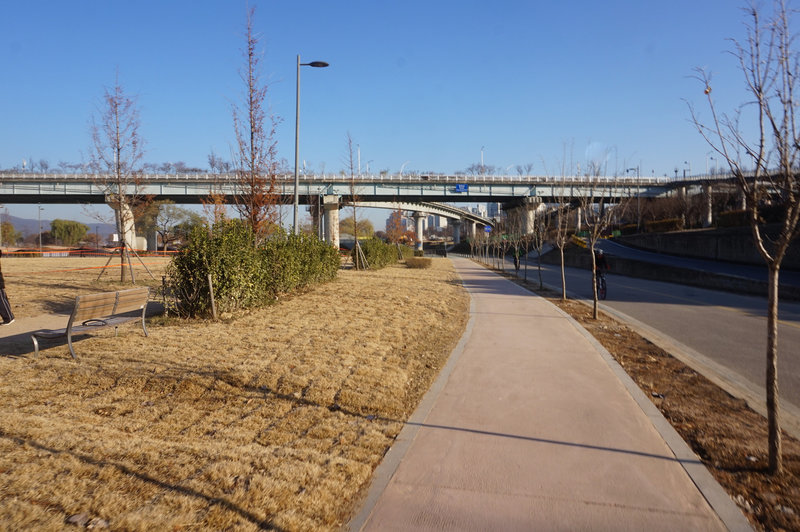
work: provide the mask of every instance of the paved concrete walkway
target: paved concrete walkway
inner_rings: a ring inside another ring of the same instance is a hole
[[[469,327],[446,367],[377,470],[362,512],[350,523],[353,530],[710,530],[750,530],[743,515],[646,397],[593,338],[553,305],[466,259],[452,259],[473,299]]]

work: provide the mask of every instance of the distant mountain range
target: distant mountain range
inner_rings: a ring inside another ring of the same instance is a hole
[[[16,217],[12,215],[3,214],[0,218],[1,222],[9,222],[13,225],[15,230],[19,231],[25,237],[31,235],[38,235],[39,231],[39,219],[29,219]],[[86,223],[92,233],[97,231],[103,239],[116,232],[114,224],[100,223]],[[49,231],[51,220],[41,219],[41,231]]]

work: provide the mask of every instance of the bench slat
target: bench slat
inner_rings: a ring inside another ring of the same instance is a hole
[[[75,308],[73,312],[73,321],[79,323],[91,318],[103,317],[114,313],[114,308],[116,301],[116,292],[99,293],[77,296],[76,301]]]
[[[139,310],[147,303],[149,292],[145,287],[144,289],[130,289],[117,292],[117,300],[114,312],[116,314],[124,313]]]

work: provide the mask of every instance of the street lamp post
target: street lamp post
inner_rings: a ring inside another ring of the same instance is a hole
[[[709,166],[708,162],[709,160],[716,161],[715,157],[711,156],[708,153],[706,156],[706,175],[710,174],[709,173]]]
[[[330,66],[327,62],[315,61],[308,63],[301,63],[299,53],[297,59],[296,90],[296,117],[295,152],[294,177],[294,193],[293,216],[293,232],[295,235],[299,234],[299,221],[298,217],[299,205],[299,175],[298,171],[299,155],[299,121],[300,99],[300,66],[309,66],[317,68],[322,68]]]
[[[41,215],[43,208],[40,203],[38,206],[38,214],[39,236],[39,248],[40,258],[42,255],[42,232]]]
[[[625,170],[626,174],[635,170],[637,179],[637,191],[636,195],[637,203],[637,232],[641,231],[640,230],[641,224],[641,214],[640,191],[640,180],[639,182],[640,174],[640,168],[638,165],[637,167],[629,168]]]

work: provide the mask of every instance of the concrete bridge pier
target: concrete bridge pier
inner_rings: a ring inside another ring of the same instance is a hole
[[[476,223],[473,221],[469,220],[465,223],[467,223],[467,234],[469,238],[474,239],[476,235]]]
[[[423,244],[424,222],[427,216],[427,213],[421,212],[414,212],[413,217],[415,221],[416,241],[416,250],[421,251],[423,250]]]
[[[712,188],[710,184],[703,184],[704,208],[703,227],[710,227],[713,223],[713,201]]]
[[[119,241],[119,245],[127,244],[128,248],[135,248],[136,240],[136,234],[134,222],[134,217],[130,206],[124,201],[119,201],[115,198],[107,197],[105,202],[115,211],[116,227],[116,231],[122,230],[122,233],[118,235]]]
[[[740,189],[737,195],[737,206],[739,210],[746,210],[747,206],[746,196],[743,190]]]
[[[508,224],[509,222],[509,230],[514,233],[520,233],[525,236],[534,232],[537,212],[542,206],[541,198],[535,197],[524,197],[519,204],[506,209]]]
[[[323,241],[324,237],[324,230],[322,222],[323,220],[323,211],[320,198],[320,202],[309,205],[308,210],[311,217],[312,231],[316,233],[318,238]]]
[[[327,195],[323,197],[324,239],[338,250],[340,246],[339,229],[339,197],[336,195]]]
[[[461,238],[461,228],[463,221],[461,220],[452,220],[449,222],[453,228],[453,237],[454,245],[460,244]]]

